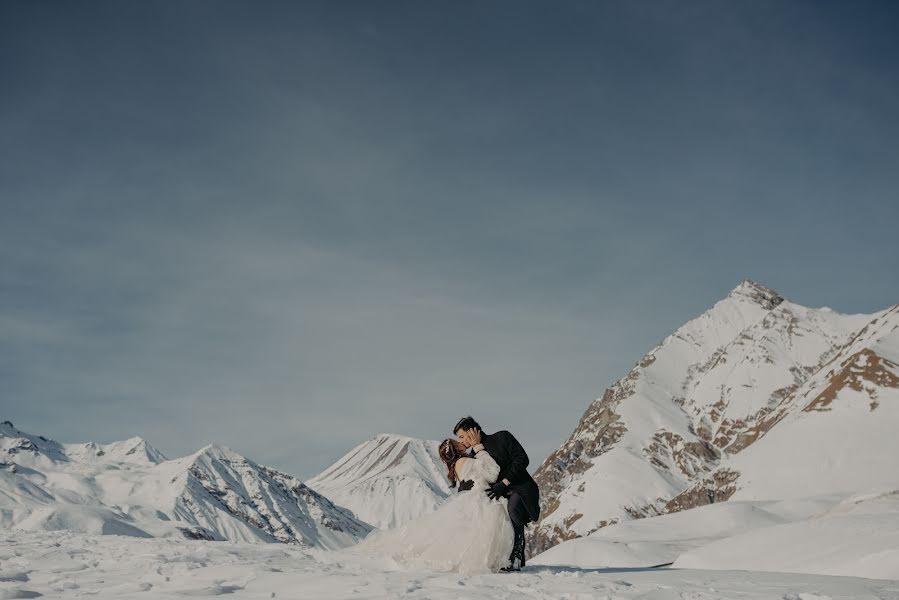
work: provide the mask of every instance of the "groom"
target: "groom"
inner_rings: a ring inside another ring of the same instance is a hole
[[[525,548],[524,529],[526,524],[539,518],[539,489],[536,483],[526,469],[529,462],[528,456],[522,446],[509,431],[500,431],[493,434],[487,434],[482,431],[480,425],[470,416],[466,416],[457,423],[453,431],[470,451],[478,452],[483,447],[500,467],[500,472],[495,483],[484,490],[491,499],[502,497],[508,498],[508,511],[513,528],[514,536],[513,549],[510,555],[510,564],[500,570],[505,572],[520,571],[525,564]],[[473,483],[469,483],[467,488],[460,484],[460,490],[470,489]]]

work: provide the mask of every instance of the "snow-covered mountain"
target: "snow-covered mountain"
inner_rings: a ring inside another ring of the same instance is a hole
[[[439,442],[418,439],[392,434],[381,434],[357,446],[323,472],[307,481],[307,485],[353,511],[357,517],[378,528],[392,528],[434,510],[450,493],[445,468],[437,452]]]
[[[67,529],[89,533],[120,534],[147,537],[181,536],[200,539],[290,543],[332,549],[354,544],[373,528],[292,477],[254,462],[227,448],[211,444],[186,457],[170,460],[140,437],[109,444],[65,444],[20,431],[7,420],[0,425],[0,526],[32,530]]]
[[[569,439],[546,459],[534,475],[541,487],[542,516],[530,541],[531,554],[629,519],[663,514],[728,499],[776,499],[832,493],[846,494],[899,483],[899,473],[889,464],[899,452],[899,439],[890,435],[899,425],[899,305],[871,314],[842,314],[827,308],[808,308],[787,300],[774,291],[747,279],[712,307],[665,338],[588,408]]]

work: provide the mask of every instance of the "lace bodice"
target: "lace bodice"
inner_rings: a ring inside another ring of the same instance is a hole
[[[457,470],[460,480],[473,480],[476,485],[485,485],[492,484],[496,479],[500,472],[499,466],[486,450],[482,450],[477,453],[475,458],[467,458],[459,465]]]

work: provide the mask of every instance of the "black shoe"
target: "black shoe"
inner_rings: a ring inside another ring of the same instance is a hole
[[[500,571],[505,572],[520,572],[524,564],[520,558],[516,556],[510,560],[510,564],[506,566],[501,568]]]
[[[516,533],[513,544],[513,548],[509,558],[509,565],[501,568],[501,572],[519,572],[525,565],[525,542],[523,533]]]

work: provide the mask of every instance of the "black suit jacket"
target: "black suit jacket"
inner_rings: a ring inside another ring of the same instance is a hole
[[[539,488],[534,480],[527,470],[529,459],[524,449],[515,437],[509,431],[500,431],[493,434],[481,433],[481,442],[486,450],[501,468],[496,481],[506,479],[510,482],[509,489],[510,494],[517,493],[522,499],[532,521],[537,521],[540,513],[539,502]]]

